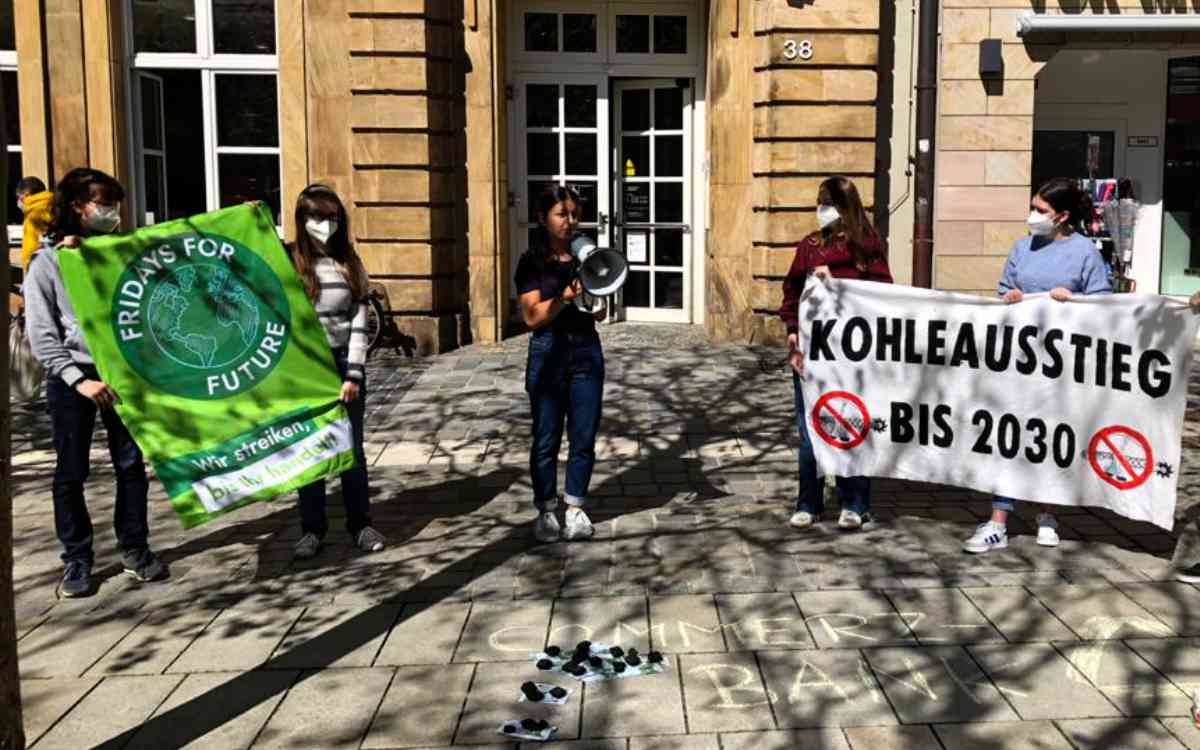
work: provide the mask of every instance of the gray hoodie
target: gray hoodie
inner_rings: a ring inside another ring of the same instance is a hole
[[[80,366],[91,366],[93,362],[63,284],[57,260],[57,248],[44,241],[42,246],[31,261],[23,287],[25,303],[27,332],[33,354],[44,366],[51,377],[59,377],[71,388],[86,377]]]

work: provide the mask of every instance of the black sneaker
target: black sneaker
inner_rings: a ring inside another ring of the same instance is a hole
[[[134,552],[128,552],[123,555],[124,572],[139,582],[147,582],[163,580],[169,577],[169,571],[166,565],[161,562],[148,548]]]
[[[1200,562],[1189,567],[1180,569],[1176,571],[1176,579],[1181,582],[1193,584],[1200,584]]]
[[[66,563],[60,587],[60,592],[63,597],[74,598],[86,596],[92,593],[92,584],[90,576],[91,563],[83,561],[72,561]]]

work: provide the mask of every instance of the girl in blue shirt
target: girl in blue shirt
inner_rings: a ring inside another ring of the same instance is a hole
[[[1101,256],[1092,241],[1076,232],[1088,218],[1093,203],[1072,179],[1058,178],[1043,185],[1031,200],[1031,213],[1027,220],[1031,234],[1014,242],[997,288],[998,293],[1008,305],[1021,302],[1026,294],[1049,292],[1054,301],[1065,302],[1075,294],[1087,295],[1111,293],[1111,285]],[[1008,544],[1007,519],[1014,506],[1014,500],[996,495],[990,520],[979,526],[974,534],[962,544],[965,552],[975,553],[1006,548]],[[1038,514],[1038,544],[1049,547],[1058,546],[1057,522],[1049,512]]]

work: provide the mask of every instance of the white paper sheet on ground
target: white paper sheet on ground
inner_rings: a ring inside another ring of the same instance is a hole
[[[549,671],[567,675],[584,683],[589,683],[615,679],[621,679],[659,674],[667,670],[666,660],[656,663],[650,663],[646,655],[638,654],[641,662],[636,666],[626,665],[626,669],[618,674],[613,668],[613,662],[617,660],[611,653],[608,645],[592,643],[590,651],[591,655],[601,659],[601,666],[594,667],[585,662],[580,665],[589,670],[582,676],[569,675],[562,671],[562,666],[570,660],[570,654],[565,654],[555,657],[542,652],[531,655],[531,660],[535,663],[543,659],[551,661],[554,667]]]
[[[535,684],[539,690],[543,693],[543,699],[537,703],[551,705],[565,705],[569,700],[572,690],[568,688],[561,688],[567,692],[562,698],[556,698],[550,695],[550,691],[561,686],[539,682]],[[518,702],[530,702],[528,698],[521,692]]]
[[[553,726],[538,732],[531,732],[521,727],[521,719],[503,722],[498,728],[497,732],[506,737],[534,741],[545,742],[550,740],[557,734],[558,728]],[[504,728],[508,726],[512,726],[516,727],[516,732],[506,732]]]

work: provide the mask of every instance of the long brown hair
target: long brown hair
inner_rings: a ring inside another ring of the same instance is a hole
[[[342,276],[346,279],[355,302],[363,300],[367,296],[369,283],[364,264],[349,239],[349,224],[347,212],[341,200],[333,189],[321,184],[313,184],[304,189],[299,195],[295,210],[295,222],[297,235],[292,255],[293,263],[311,301],[316,301],[320,293],[320,286],[316,274],[316,265],[322,256],[327,256],[333,260]],[[309,217],[320,220],[335,219],[338,223],[337,231],[332,234],[322,252],[318,243],[310,236],[304,226]]]
[[[857,188],[850,179],[840,176],[832,176],[821,182],[818,193],[818,205],[830,205],[836,208],[840,216],[838,221],[822,230],[822,245],[826,245],[836,235],[844,236],[850,253],[857,267],[863,269],[879,256],[879,247],[878,236],[865,210]]]

